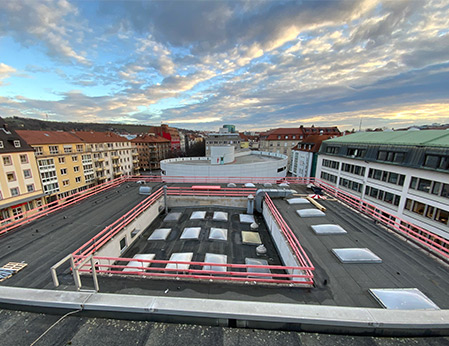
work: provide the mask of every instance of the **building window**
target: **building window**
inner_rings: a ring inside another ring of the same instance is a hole
[[[15,148],[20,148],[21,146],[21,144],[19,140],[14,140],[14,144]]]
[[[326,153],[331,154],[338,154],[339,150],[339,147],[333,146],[328,146],[326,149]]]
[[[366,149],[354,148],[348,148],[347,155],[347,156],[356,157],[364,157],[366,153]]]
[[[34,186],[34,184],[31,184],[27,185],[27,191],[29,192],[33,192],[35,191]]]
[[[43,154],[43,147],[36,147],[34,148],[36,156],[42,156]]]
[[[74,172],[79,172],[79,166],[75,166],[74,168]]]
[[[64,145],[64,153],[72,153],[72,146],[70,145]]]
[[[120,242],[120,252],[122,253],[126,250],[127,246],[126,241],[126,237],[125,237],[121,239]]]
[[[64,168],[60,170],[61,175],[66,175],[67,174],[67,170],[68,169]]]
[[[4,145],[3,141],[0,141],[0,149],[4,148]]]
[[[20,154],[20,162],[23,164],[27,164],[28,162],[28,156],[26,154],[22,154],[21,156]]]
[[[61,164],[65,164],[65,157],[59,157],[58,160],[59,163]]]
[[[12,163],[11,156],[4,156],[3,159],[3,164],[6,165],[12,165]]]
[[[399,163],[403,162],[403,161],[405,157],[405,153],[401,152],[386,151],[380,150],[378,153],[377,158],[379,161],[383,161],[390,162]]]
[[[81,143],[80,145],[76,145],[76,151],[79,152],[83,152],[83,146]]]
[[[24,171],[23,169],[24,178],[27,179],[32,177],[32,174],[30,169],[25,169]]]
[[[18,207],[12,209],[12,210],[15,221],[16,220],[23,218],[23,214],[22,216],[23,210],[21,206]]]
[[[412,211],[418,214],[423,215],[424,215],[425,206],[426,206],[425,204],[415,201],[414,200],[413,207]]]
[[[58,146],[49,146],[49,150],[50,154],[57,154],[59,153],[59,149]]]
[[[63,180],[62,182],[63,186],[68,186],[69,184],[69,180]]]
[[[417,190],[422,191],[428,193],[430,192],[431,183],[433,183],[429,180],[425,179],[419,179],[418,186],[417,185]]]
[[[15,187],[16,188],[11,188],[10,191],[12,197],[18,196],[19,194],[19,188]]]
[[[81,177],[76,177],[75,180],[76,183],[80,183],[81,181]]]
[[[72,156],[72,162],[78,162],[78,156],[74,155],[76,156]]]
[[[7,173],[7,181],[10,182],[14,182],[16,180],[15,173],[13,172],[9,172],[11,173]]]

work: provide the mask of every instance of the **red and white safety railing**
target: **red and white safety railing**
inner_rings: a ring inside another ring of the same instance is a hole
[[[315,269],[311,261],[294,233],[288,225],[276,207],[271,199],[268,194],[265,194],[265,202],[269,210],[273,216],[279,228],[284,236],[297,259],[305,271],[313,278],[313,273],[311,272]]]
[[[69,196],[59,199],[47,204],[40,206],[7,219],[1,220],[0,232],[0,236],[5,234],[21,226],[57,211],[77,203],[87,198],[117,186],[121,184],[125,181],[124,178],[117,178],[115,179],[92,187]]]
[[[449,240],[445,239],[438,235],[383,210],[382,209],[347,192],[337,188],[319,179],[315,179],[315,185],[321,187],[323,191],[358,211],[376,220],[381,224],[390,228],[425,248],[441,256],[447,260],[449,260]]]
[[[110,275],[119,275],[162,278],[174,278],[216,280],[232,282],[248,282],[296,285],[302,285],[309,286],[313,284],[313,276],[310,272],[315,268],[311,267],[300,267],[276,265],[223,264],[206,262],[155,260],[147,260],[131,258],[122,258],[94,256],[87,262],[85,256],[73,256],[80,265],[77,269],[79,273],[92,273]],[[138,262],[142,265],[132,266],[116,263],[128,263],[130,262]],[[217,268],[224,268],[221,270],[205,270],[204,267]],[[252,269],[255,270],[266,270],[266,272],[260,272],[248,271]],[[294,272],[291,275],[287,270]],[[168,265],[172,266],[169,268],[165,267]],[[94,267],[91,263],[95,263]]]

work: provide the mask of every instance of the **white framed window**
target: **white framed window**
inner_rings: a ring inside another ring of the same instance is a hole
[[[20,162],[23,164],[27,164],[28,162],[28,158],[27,154],[21,154],[20,157]]]
[[[75,166],[74,168],[74,172],[79,172],[79,166]]]
[[[13,188],[11,188],[10,191],[12,197],[14,197],[19,195],[19,188],[17,187]]]
[[[60,157],[59,156],[58,161],[60,164],[64,164],[65,162],[65,157]]]
[[[81,181],[81,177],[76,177],[75,180],[76,183],[80,183]]]
[[[76,155],[72,156],[72,162],[78,162],[78,157],[79,156]]]
[[[83,145],[81,144],[77,145],[76,146],[76,151],[79,152],[83,152]]]
[[[35,191],[34,184],[31,184],[27,185],[27,192],[33,192]]]
[[[61,175],[66,175],[67,174],[67,170],[68,169],[64,168],[60,170]]]
[[[70,145],[64,145],[64,153],[72,153],[72,146]]]
[[[4,144],[3,141],[0,141],[0,149],[3,148],[4,148]]]
[[[36,156],[42,156],[43,154],[43,147],[39,147],[41,146],[33,148],[35,149],[35,152]]]
[[[63,180],[62,182],[63,186],[68,186],[69,184],[69,180]]]
[[[16,148],[20,148],[21,146],[20,140],[14,140],[14,145]]]
[[[59,149],[58,146],[49,146],[49,150],[50,154],[57,154],[59,153]]]

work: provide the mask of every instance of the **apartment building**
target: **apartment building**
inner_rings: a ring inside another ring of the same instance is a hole
[[[449,240],[449,130],[423,130],[419,131],[371,132],[357,133],[324,141],[320,149],[317,167],[317,176],[327,182],[393,214],[398,217],[419,226],[443,237]]]
[[[171,146],[170,140],[152,133],[140,135],[130,141],[136,146],[138,155],[139,163],[140,167],[144,170],[149,170],[160,169],[160,161],[166,159],[169,154]]]
[[[86,149],[92,154],[93,165],[97,182],[100,183],[114,179],[123,175],[139,175],[139,163],[137,150],[128,139],[111,132],[77,131],[71,133],[81,140],[86,145]]]
[[[300,140],[297,145],[292,148],[292,152],[291,163],[289,170],[292,176],[299,177],[315,177],[317,160],[318,156],[318,152],[323,141],[329,139],[336,137],[336,135],[322,135],[319,134],[315,135],[306,135],[304,139]]]
[[[86,189],[91,186],[95,185],[95,176],[93,166],[92,156],[85,144],[82,140],[71,133],[59,131],[48,131],[18,130],[17,132],[34,150],[41,180],[47,203],[62,198],[69,196]]]
[[[0,117],[0,218],[0,224],[3,222],[8,222],[10,218],[18,219],[23,217],[22,213],[39,207],[44,204],[44,194],[34,154],[33,148],[26,143],[14,130],[8,128],[7,124]]]
[[[211,156],[211,146],[233,146],[235,150],[239,150],[241,147],[241,141],[239,133],[233,132],[229,132],[229,127],[223,127],[219,129],[219,132],[212,132],[207,134],[206,141],[206,155],[207,157]],[[226,125],[229,126],[231,125]]]
[[[289,165],[291,164],[292,150],[298,143],[308,136],[313,135],[317,135],[340,136],[340,132],[337,127],[314,127],[316,126],[308,127],[301,126],[297,128],[280,128],[271,130],[260,134],[259,149],[261,151],[267,151],[287,155],[289,158]]]
[[[175,153],[180,152],[182,149],[181,142],[181,138],[178,129],[170,127],[165,124],[160,125],[162,126],[155,126],[150,128],[149,133],[153,133],[164,138],[168,139],[170,142],[170,150]],[[185,150],[185,146],[184,144],[184,148]]]

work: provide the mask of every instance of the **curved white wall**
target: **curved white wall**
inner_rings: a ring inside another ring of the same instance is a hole
[[[278,157],[278,159],[267,160],[263,162],[236,164],[216,165],[209,164],[208,158],[184,158],[170,159],[161,161],[161,170],[165,172],[164,176],[194,176],[205,177],[209,176],[214,177],[285,177],[287,172],[287,164],[288,160],[287,156],[279,154],[264,152],[253,152],[250,154],[256,155],[262,154],[264,156]],[[208,160],[204,164],[198,163],[194,164],[182,163],[182,161],[192,161],[202,160]]]

